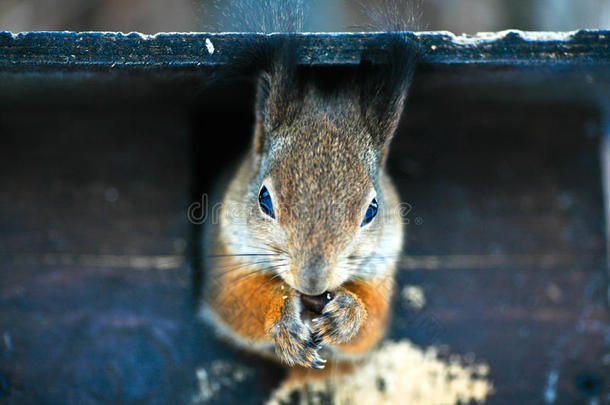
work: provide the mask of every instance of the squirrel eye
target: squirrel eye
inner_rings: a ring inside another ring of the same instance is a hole
[[[258,199],[261,210],[267,215],[272,218],[276,218],[275,217],[272,200],[269,192],[264,185],[260,190]]]
[[[378,207],[378,203],[376,199],[377,198],[373,198],[367,209],[363,220],[361,224],[361,228],[362,227],[370,223],[376,215],[377,213]]]

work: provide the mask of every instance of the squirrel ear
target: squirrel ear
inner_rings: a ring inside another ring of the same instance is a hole
[[[264,145],[264,138],[266,133],[265,124],[267,115],[267,107],[271,85],[271,77],[269,73],[263,72],[258,78],[257,83],[255,103],[255,117],[254,140],[254,149],[257,154],[263,153]]]
[[[291,98],[297,96],[297,92],[295,88],[296,84],[289,66],[282,64],[276,64],[271,73],[265,71],[260,74],[258,79],[257,86],[255,106],[256,123],[255,125],[254,148],[257,153],[261,153],[264,149],[269,137],[273,135],[274,130],[281,124],[286,123],[294,117],[297,112],[298,106]]]
[[[366,121],[371,135],[378,146],[384,148],[390,141],[397,129],[399,124],[407,94],[407,89],[399,85],[394,89],[387,89],[385,94],[379,92],[363,93],[362,96],[364,100],[363,104],[369,104],[365,113]]]
[[[380,162],[384,161],[390,141],[398,127],[415,67],[417,55],[415,47],[409,40],[402,36],[391,33],[389,38],[384,39],[387,45],[382,52],[377,51],[381,46],[371,48],[363,53],[360,66],[361,82],[365,84],[361,87],[360,101],[365,123],[380,153]]]
[[[379,158],[379,164],[383,165],[386,159],[390,142],[398,128],[407,95],[407,88],[398,87],[394,92],[384,97],[378,97],[384,101],[376,100],[376,102],[368,112],[365,121],[377,149]]]

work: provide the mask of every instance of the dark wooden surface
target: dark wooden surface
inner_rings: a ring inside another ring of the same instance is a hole
[[[0,394],[0,403],[30,404],[47,403],[96,403],[119,404],[144,403],[189,403],[197,388],[195,368],[216,358],[219,344],[211,340],[211,334],[193,320],[192,281],[186,254],[192,231],[186,215],[192,181],[190,151],[192,143],[188,108],[161,108],[134,100],[112,107],[109,99],[97,106],[81,109],[74,104],[25,106],[3,110],[0,116],[2,143],[0,162],[2,175],[1,212],[0,331],[2,338],[0,376],[7,385]],[[226,350],[222,361],[244,363]],[[278,380],[272,375],[260,390]]]
[[[160,33],[155,35],[111,33],[39,32],[13,34],[9,32],[0,32],[0,70],[7,71],[47,70],[58,71],[96,71],[109,69],[139,71],[163,70],[186,71],[196,70],[206,66],[230,64],[235,51],[263,38],[264,34],[228,33]],[[421,44],[422,63],[459,65],[466,64],[534,66],[560,64],[566,67],[607,66],[610,62],[610,30],[582,30],[573,33],[541,34],[508,31],[491,35],[483,34],[476,36],[456,36],[447,32],[408,33]],[[301,35],[300,54],[302,63],[323,64],[354,64],[359,62],[362,49],[372,43],[383,47],[383,42],[376,41],[380,34],[368,33],[313,33]]]
[[[418,344],[445,343],[458,353],[471,353],[489,362],[496,392],[488,403],[544,403],[543,396],[550,372],[558,372],[556,404],[588,403],[587,394],[608,403],[608,313],[606,301],[607,286],[603,207],[599,169],[599,122],[595,114],[567,105],[464,104],[454,94],[443,109],[443,120],[435,119],[437,113],[431,104],[413,105],[404,132],[393,146],[394,177],[398,180],[404,200],[412,204],[408,249],[411,254],[439,256],[440,266],[400,272],[401,282],[423,286],[429,305],[426,311],[434,321],[432,331],[411,330],[397,319],[394,336],[411,336]],[[581,381],[588,381],[594,389],[587,393]]]
[[[187,207],[211,188],[221,172],[248,144],[251,121],[250,93],[244,85],[201,92],[196,81],[186,78],[159,79],[151,77],[111,78],[18,77],[0,83],[0,268],[0,403],[16,404],[63,403],[109,404],[214,403],[262,403],[284,374],[275,365],[235,352],[214,338],[212,332],[194,320],[195,281],[201,278],[193,264],[198,231],[186,218]],[[523,83],[512,72],[519,94],[497,75],[481,81],[447,81],[443,70],[423,69],[418,75],[399,136],[394,141],[389,164],[404,201],[410,203],[407,256],[398,275],[399,285],[421,286],[427,303],[419,313],[396,304],[390,338],[408,338],[420,347],[447,345],[451,353],[468,354],[489,365],[495,391],[486,404],[544,404],[549,375],[557,373],[556,404],[608,403],[610,399],[610,326],[606,297],[607,285],[604,219],[599,156],[601,117],[595,106],[565,97],[550,101],[541,91],[559,91],[549,82]],[[202,396],[198,368],[208,369],[208,397]]]

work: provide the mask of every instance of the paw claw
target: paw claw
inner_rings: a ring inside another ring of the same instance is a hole
[[[328,361],[322,358],[316,353],[315,358],[311,366],[316,369],[324,369],[326,362]]]
[[[323,321],[331,316],[331,314],[327,312],[317,317],[312,319],[312,323],[317,324]]]
[[[311,320],[314,328],[314,338],[317,344],[326,343],[336,344],[348,341],[354,337],[358,331],[363,320],[363,312],[355,299],[349,294],[345,292],[339,292],[333,298],[333,300],[327,303],[321,315]]]
[[[288,304],[282,309],[285,311],[276,322],[269,330],[270,335],[275,341],[275,349],[277,357],[283,362],[291,366],[296,365],[318,369],[323,369],[326,361],[319,356],[318,352],[321,348],[321,344],[322,340],[307,323],[303,322],[300,316],[300,312],[298,307],[292,307]]]

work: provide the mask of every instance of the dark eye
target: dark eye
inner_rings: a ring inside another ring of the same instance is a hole
[[[271,218],[275,218],[272,200],[269,192],[265,186],[260,189],[258,200],[259,198],[259,204],[262,211]]]
[[[376,215],[378,210],[378,203],[376,199],[377,198],[373,198],[367,209],[363,220],[361,224],[361,227],[366,225],[370,223]]]

